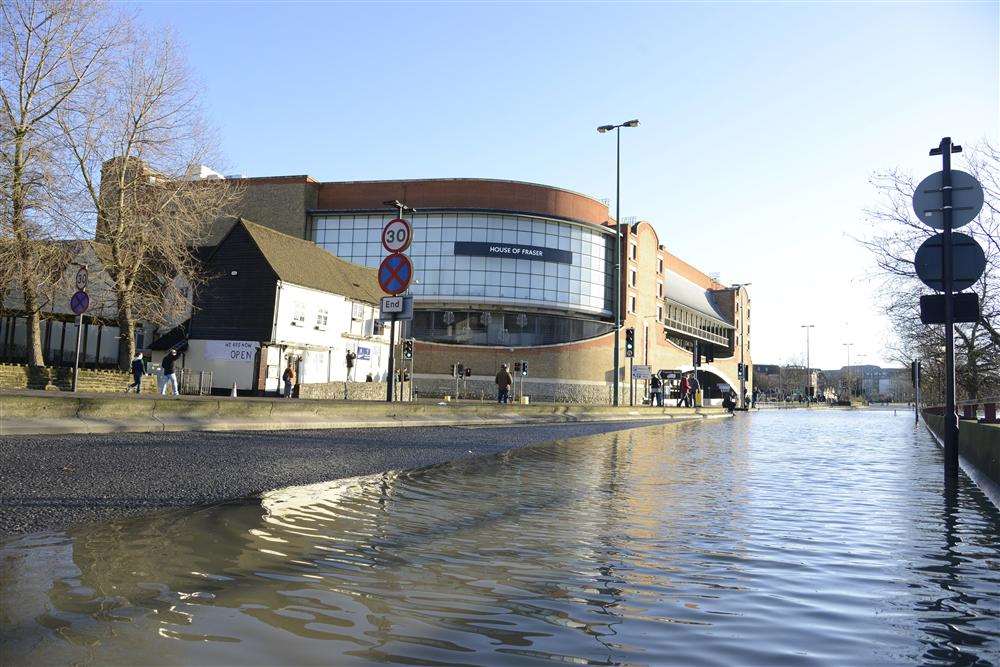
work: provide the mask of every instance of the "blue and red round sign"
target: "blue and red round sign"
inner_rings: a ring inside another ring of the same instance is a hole
[[[378,280],[380,288],[386,293],[394,296],[406,291],[412,279],[413,273],[412,263],[406,255],[397,252],[388,255],[381,263],[378,272]]]
[[[88,310],[90,303],[89,295],[84,290],[79,290],[71,297],[70,304],[71,309],[75,314],[80,315]]]

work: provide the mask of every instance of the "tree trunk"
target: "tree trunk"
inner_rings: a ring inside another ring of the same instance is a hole
[[[129,370],[131,366],[131,361],[136,352],[134,331],[135,323],[131,304],[126,300],[121,298],[121,291],[119,291],[118,324],[119,329],[118,348],[118,364],[120,369]]]
[[[40,367],[45,365],[41,336],[41,315],[39,311],[37,295],[35,288],[28,277],[22,278],[23,302],[26,313],[26,351],[27,363],[31,366]]]

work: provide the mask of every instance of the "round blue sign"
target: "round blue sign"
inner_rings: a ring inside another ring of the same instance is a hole
[[[86,292],[79,290],[71,297],[70,306],[73,312],[77,315],[81,315],[88,310],[90,303],[89,295]]]

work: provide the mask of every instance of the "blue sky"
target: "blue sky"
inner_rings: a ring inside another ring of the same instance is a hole
[[[752,281],[754,360],[777,364],[805,357],[801,323],[813,323],[812,363],[835,368],[845,363],[843,342],[852,342],[865,363],[881,363],[887,331],[868,290],[869,259],[849,236],[863,234],[862,209],[875,201],[868,178],[875,169],[900,166],[920,177],[940,167],[926,153],[945,134],[967,145],[998,137],[998,3],[540,3],[142,3],[139,14],[151,28],[174,25],[206,90],[210,119],[219,129],[227,170],[253,175],[308,174],[322,180],[452,177],[493,177],[546,183],[602,198],[614,196],[614,138],[594,131],[601,124],[640,118],[641,127],[623,132],[622,215],[649,219],[670,251],[727,281]]]

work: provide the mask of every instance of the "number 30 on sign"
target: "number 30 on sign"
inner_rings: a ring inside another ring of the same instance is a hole
[[[410,245],[412,236],[411,227],[408,221],[400,218],[396,218],[387,223],[384,227],[382,233],[382,244],[385,249],[391,253],[396,253],[405,251]]]

